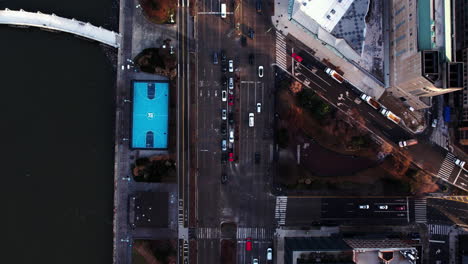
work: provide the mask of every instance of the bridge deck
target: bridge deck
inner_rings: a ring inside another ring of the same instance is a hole
[[[25,26],[32,26],[66,32],[81,36],[90,39],[118,48],[120,45],[120,36],[118,33],[105,29],[101,27],[97,27],[91,24],[73,19],[70,19],[57,16],[54,14],[44,14],[40,12],[35,13],[22,10],[17,11],[7,9],[3,10],[0,10],[0,24],[5,24]]]

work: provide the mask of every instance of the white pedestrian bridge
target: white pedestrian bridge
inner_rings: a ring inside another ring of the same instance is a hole
[[[70,19],[57,16],[54,14],[44,14],[40,12],[29,12],[22,10],[17,11],[7,9],[3,10],[0,10],[0,24],[4,24],[20,26],[31,26],[43,28],[56,31],[66,32],[90,39],[118,48],[120,47],[120,36],[118,33],[105,29],[101,27],[97,27],[88,23],[76,20],[74,18]]]

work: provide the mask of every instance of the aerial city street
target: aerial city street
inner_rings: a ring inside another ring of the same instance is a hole
[[[121,0],[119,4],[119,31],[115,32],[77,20],[39,13],[9,10],[0,11],[0,23],[32,26],[68,32],[117,49],[117,68],[115,100],[115,126],[113,264],[147,263],[214,264],[313,263],[468,264],[468,64],[468,1],[457,0]]]

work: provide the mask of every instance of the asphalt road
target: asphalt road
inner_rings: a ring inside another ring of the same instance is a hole
[[[290,197],[287,202],[286,221],[286,226],[306,226],[312,224],[322,223],[339,224],[393,224],[398,225],[407,224],[414,221],[414,203],[411,199],[406,197],[386,198],[378,198],[370,197],[366,198],[346,197],[327,198],[309,197]],[[380,206],[386,206],[386,209],[380,208]],[[364,205],[364,210],[359,207]]]
[[[270,148],[273,138],[264,132],[272,129],[273,111],[273,72],[271,66],[273,58],[273,39],[271,33],[266,33],[269,27],[266,23],[268,19],[267,14],[257,14],[254,8],[255,0],[243,1],[241,6],[235,7],[231,1],[227,2],[227,18],[222,19],[218,13],[210,13],[220,11],[220,1],[209,1],[198,2],[197,33],[198,44],[197,85],[197,127],[198,135],[196,147],[198,173],[197,188],[198,250],[198,263],[219,263],[219,237],[216,233],[222,222],[235,222],[238,228],[238,264],[257,256],[265,258],[267,246],[272,243],[274,223],[274,199],[269,193],[269,185],[270,179],[266,173],[270,164]],[[230,130],[234,131],[234,143],[230,143],[227,151],[223,152],[221,148],[222,139],[228,140]],[[255,31],[253,39],[247,37],[245,48],[241,45],[240,33],[247,35],[249,27]],[[235,89],[231,90],[222,83],[222,76],[234,78]],[[222,108],[235,117],[233,125],[221,118]],[[250,252],[245,253],[245,241],[248,236],[254,239],[254,249]],[[234,71],[223,73],[221,65],[233,59]],[[229,95],[232,90],[232,106],[228,101],[222,102],[221,95],[223,89]],[[222,155],[232,152],[234,161],[221,162]],[[249,127],[248,122],[249,113],[254,113],[254,127]],[[260,65],[264,67],[264,76],[259,78],[257,71]],[[221,176],[224,172],[228,178],[227,184],[221,184]],[[253,159],[257,151],[260,155],[260,163],[256,164]],[[226,125],[227,135],[221,135],[222,122]],[[213,55],[216,51],[218,55],[218,64],[213,64]],[[255,57],[252,65],[249,64],[248,56],[252,53]],[[221,49],[226,53],[226,62],[222,62]],[[257,103],[261,103],[261,112],[257,112]],[[235,30],[238,21],[240,30]]]

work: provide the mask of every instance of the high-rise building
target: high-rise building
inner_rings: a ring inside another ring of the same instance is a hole
[[[431,106],[430,97],[461,90],[463,86],[463,62],[455,62],[453,18],[452,1],[448,0],[393,0],[391,5],[390,28],[389,58],[390,62],[390,92],[408,105],[418,109],[423,109]]]

